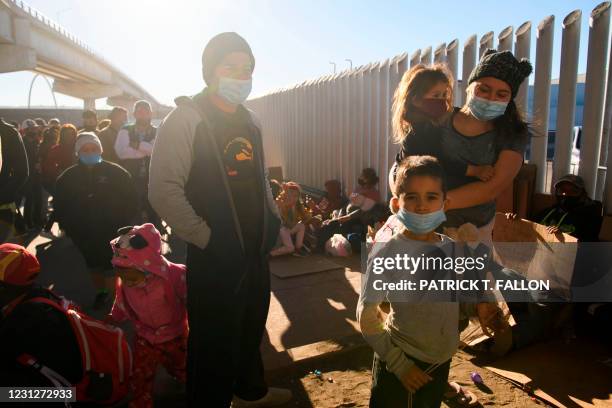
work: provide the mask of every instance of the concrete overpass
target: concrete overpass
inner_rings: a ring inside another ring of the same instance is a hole
[[[171,108],[160,104],[151,94],[129,77],[94,52],[77,38],[63,28],[23,2],[16,0],[0,0],[0,73],[20,71],[31,71],[53,78],[53,91],[84,100],[85,109],[94,108],[96,99],[107,98],[107,104],[111,106],[121,106],[130,109],[136,100],[143,99],[150,101],[157,116],[164,116]]]

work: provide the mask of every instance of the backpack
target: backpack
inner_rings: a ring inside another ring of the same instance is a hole
[[[78,342],[82,358],[83,377],[77,384],[71,384],[58,373],[38,362],[35,356],[25,354],[18,357],[18,362],[23,365],[29,366],[38,371],[57,387],[76,387],[76,401],[100,404],[114,404],[123,400],[129,395],[129,381],[132,369],[132,357],[130,348],[122,330],[118,328],[93,318],[82,312],[71,302],[63,298],[56,300],[43,297],[32,297],[21,304],[33,302],[49,305],[65,315],[71,326]],[[49,292],[53,297],[58,297]]]

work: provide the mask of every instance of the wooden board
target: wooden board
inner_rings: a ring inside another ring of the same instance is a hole
[[[305,257],[285,256],[270,259],[270,270],[273,275],[279,278],[285,279],[303,275],[334,270],[340,270],[345,268],[332,261],[327,257],[319,255],[310,255]]]
[[[530,386],[536,395],[554,405],[560,407],[612,407],[612,369],[601,362],[609,356],[603,344],[590,339],[579,339],[569,346],[560,340],[536,344],[527,348],[516,351],[484,367],[500,376],[519,386]]]

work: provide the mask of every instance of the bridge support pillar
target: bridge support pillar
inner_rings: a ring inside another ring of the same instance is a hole
[[[95,112],[95,98],[84,98],[84,110],[94,110]]]

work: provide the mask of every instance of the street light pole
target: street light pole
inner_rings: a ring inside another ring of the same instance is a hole
[[[350,59],[345,59],[345,61],[350,63],[350,70],[354,69],[353,68],[353,61]]]
[[[336,74],[336,63],[334,62],[329,62],[329,64],[333,65],[333,73]]]

